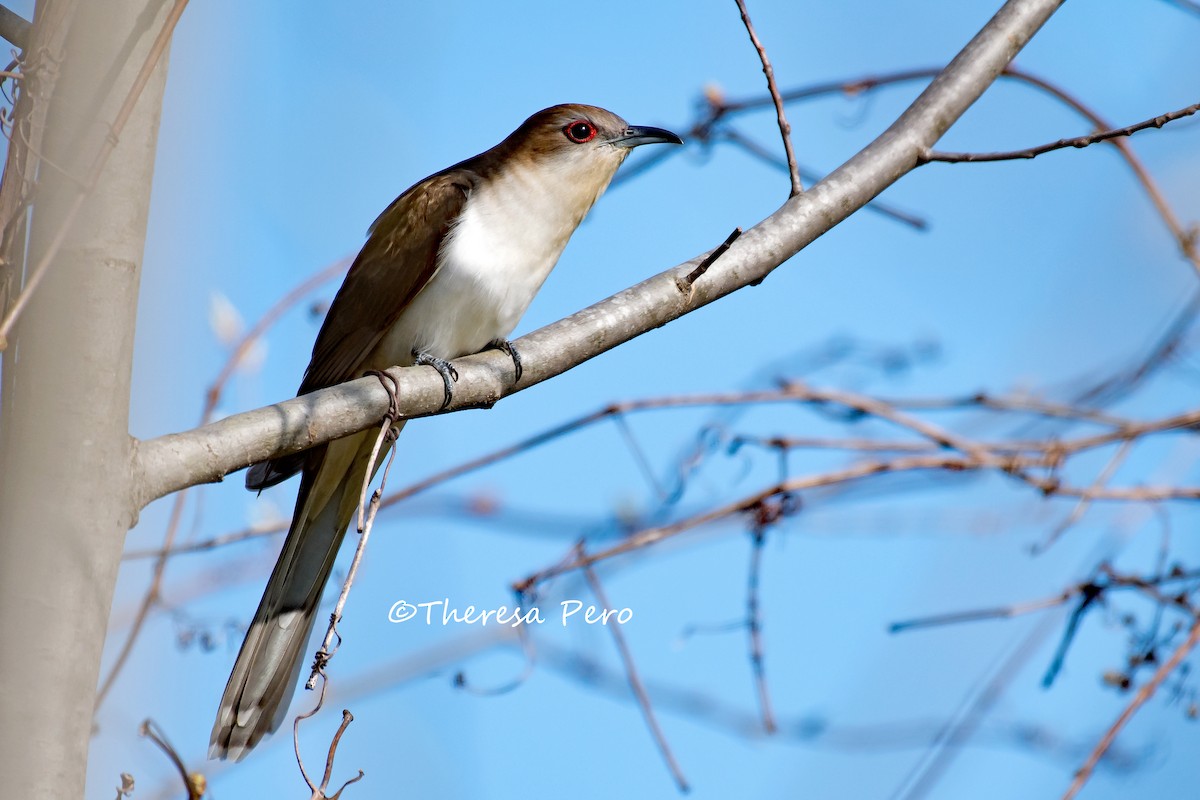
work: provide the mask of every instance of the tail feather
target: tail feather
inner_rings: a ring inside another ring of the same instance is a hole
[[[263,737],[277,729],[287,716],[288,706],[300,676],[323,590],[327,583],[347,527],[356,510],[375,432],[367,431],[329,444],[323,454],[315,454],[304,472],[291,527],[236,660],[220,704],[210,739],[209,757],[241,760]]]

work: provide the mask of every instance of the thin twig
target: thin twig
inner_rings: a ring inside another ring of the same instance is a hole
[[[791,127],[787,120],[783,102],[777,85],[772,67],[764,47],[758,37],[749,17],[744,0],[735,0],[739,9],[742,20],[762,63],[762,67],[775,108],[779,127],[787,159],[791,184],[790,196],[794,197],[804,191],[794,152],[791,137]]]
[[[619,624],[608,625],[625,668],[630,687],[636,697],[648,727],[679,790],[685,793],[690,790],[688,782],[672,752],[653,710],[649,696],[640,678],[631,652],[625,640]],[[595,572],[589,567],[584,567],[583,571],[592,592],[603,608],[611,608],[602,586]],[[586,553],[582,539],[575,548],[577,560],[584,558]]]
[[[646,482],[658,498],[664,498],[668,495],[656,475],[644,448],[640,445],[629,424],[627,416],[622,414],[612,415],[614,423],[626,444]]]
[[[975,407],[998,411],[1088,422],[1115,428],[1124,428],[1132,424],[1131,420],[1101,411],[1076,405],[1055,402],[1028,395],[995,396],[982,392],[966,396],[943,398],[878,398],[883,402],[905,410],[952,410]]]
[[[1192,625],[1187,638],[1161,666],[1147,682],[1140,687],[1131,701],[1104,735],[1076,774],[1074,779],[1061,800],[1071,800],[1076,797],[1090,778],[1096,766],[1124,727],[1137,712],[1153,695],[1158,688],[1200,642],[1200,619]]]
[[[1000,607],[942,614],[891,623],[888,628],[890,633],[899,633],[924,628],[994,619],[1010,619],[1030,613],[1060,606],[1069,601],[1077,593],[1077,586],[1046,599]]]
[[[932,737],[925,737],[929,743],[928,748],[893,793],[889,795],[890,800],[921,800],[945,773],[956,756],[968,742],[976,738],[985,718],[997,704],[1023,664],[1040,650],[1041,643],[1055,625],[1054,616],[1048,615],[1002,659],[997,660],[975,680],[951,715]]]
[[[752,548],[747,580],[747,624],[751,666],[756,687],[763,729],[768,734],[775,734],[778,729],[772,707],[768,685],[765,674],[765,668],[759,587],[761,575],[762,557],[765,540],[765,528],[757,525],[752,534]]]
[[[1042,687],[1047,688],[1051,687],[1064,666],[1067,654],[1076,636],[1084,616],[1104,594],[1106,586],[1097,581],[1088,581],[1079,585],[1077,593],[1079,602],[1070,613],[1059,643],[1042,679]]]
[[[177,751],[154,721],[146,718],[139,727],[139,735],[149,739],[164,752],[179,774],[184,784],[188,800],[200,800],[207,790],[207,782],[205,776],[201,773],[188,771]]]
[[[729,126],[722,126],[718,139],[734,144],[758,160],[787,172],[789,168],[786,159],[781,159],[775,154],[749,137]],[[866,204],[865,209],[892,219],[921,231],[928,229],[929,224],[926,219],[882,201],[875,199]],[[802,179],[815,183],[820,178],[816,173],[800,169]]]
[[[326,795],[325,791],[331,778],[334,760],[338,746],[343,735],[354,718],[349,710],[344,708],[342,721],[333,737],[328,751],[325,770],[321,786],[321,798],[327,797],[331,800],[337,800],[346,787],[363,779],[365,773],[360,769],[357,776],[347,780],[333,795]]]
[[[328,683],[327,677],[322,670],[320,676],[322,680],[321,688],[316,705],[309,711],[296,716],[293,721],[293,744],[295,757],[303,779],[311,792],[311,800],[337,800],[346,787],[359,781],[364,777],[364,772],[360,769],[357,776],[348,780],[332,795],[326,794],[332,772],[333,764],[338,746],[343,735],[353,719],[353,715],[347,710],[343,710],[342,722],[331,741],[327,754],[326,762],[321,784],[317,785],[310,779],[304,766],[300,751],[298,731],[301,722],[310,718],[319,712],[323,706]]]
[[[784,436],[759,437],[739,435],[730,439],[730,447],[734,449],[747,445],[780,450],[801,450],[806,449],[827,450],[844,450],[856,452],[887,453],[928,453],[941,451],[944,447],[934,442],[926,441],[907,441],[854,438],[792,437]],[[981,446],[991,451],[1002,453],[1043,452],[1052,447],[1058,450],[1056,442],[1030,441],[980,441]]]
[[[332,646],[348,595],[355,578],[380,505],[381,491],[385,484],[396,455],[396,449],[392,447],[381,480],[380,488],[372,494],[368,509],[363,520],[360,506],[360,537],[348,572],[341,589],[324,638],[319,649],[310,675],[304,687],[312,689],[318,674],[334,653]],[[364,479],[364,484],[369,484],[373,474],[374,463],[379,451],[380,443],[389,431],[393,420],[387,419],[382,427]]]
[[[1129,136],[1139,131],[1154,128],[1161,128],[1169,122],[1190,116],[1200,110],[1200,102],[1178,110],[1166,113],[1138,123],[1121,128],[1106,130],[1083,136],[1061,139],[1054,142],[1019,150],[987,153],[951,152],[928,150],[918,158],[921,163],[939,162],[950,163],[967,163],[1030,159],[1046,153],[1061,149],[1072,148],[1080,149],[1096,143]]]
[[[1093,502],[1089,497],[1080,498],[1068,516],[1054,528],[1044,540],[1031,548],[1031,552],[1035,555],[1043,553],[1051,546],[1068,530],[1080,520],[1091,506]],[[1122,442],[1091,485],[1093,489],[1099,489],[1106,485],[1116,471],[1124,462],[1132,450],[1136,439],[1130,438]]]
[[[882,419],[909,430],[943,447],[952,448],[983,462],[991,461],[993,456],[981,445],[952,432],[899,410],[892,404],[864,395],[833,389],[817,389],[798,381],[788,382],[786,389],[801,401],[816,403],[836,403],[860,413]]]
[[[398,421],[396,386],[390,375],[381,371],[375,374],[388,390],[388,381],[392,381],[390,393],[392,399],[377,436],[364,474],[358,511],[358,523],[359,541],[333,611],[322,643],[316,654],[310,675],[305,684],[306,689],[312,690],[318,675],[323,675],[323,670],[335,651],[331,649],[334,638],[338,637],[337,628],[363,556],[380,504],[381,497],[397,452],[395,447],[390,447],[398,431],[394,427]],[[381,478],[380,485],[371,495],[369,504],[365,497],[375,472],[377,460],[386,439],[389,443],[390,453]]]
[[[740,226],[735,228],[725,240],[716,248],[694,269],[683,279],[685,287],[689,289],[730,247],[741,235],[743,230]]]
[[[1181,604],[1176,590],[1166,596],[1162,587],[1200,579],[1200,570],[1178,570],[1164,571],[1161,563],[1158,573],[1149,578],[1134,574],[1119,573],[1107,564],[1102,564],[1097,571],[1097,577],[1072,586],[1055,595],[1041,599],[1012,605],[935,615],[892,623],[889,627],[890,634],[924,628],[994,619],[1008,619],[1063,605],[1076,596],[1093,596],[1089,603],[1115,590],[1133,590],[1143,592],[1158,605],[1173,605],[1190,613],[1191,605]]]
[[[465,670],[461,669],[455,673],[453,683],[456,688],[478,697],[494,697],[510,693],[525,684],[532,677],[537,665],[537,649],[527,626],[523,624],[514,627],[516,637],[520,643],[524,660],[524,665],[521,671],[512,678],[499,685],[490,687],[478,687],[468,679]]]
[[[202,552],[233,544],[264,537],[284,532],[288,526],[288,522],[264,524],[177,546],[152,548],[126,551],[122,556],[122,561],[129,561],[165,557]]]

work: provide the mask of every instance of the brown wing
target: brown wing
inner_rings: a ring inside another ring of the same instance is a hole
[[[418,292],[428,283],[436,269],[439,248],[453,221],[459,216],[476,178],[470,170],[452,168],[420,182],[398,197],[375,221],[368,232],[368,240],[356,258],[331,305],[314,344],[312,356],[297,394],[301,395],[359,377],[362,363]],[[280,483],[303,468],[308,452],[300,452],[255,465],[247,472],[246,487],[256,491]]]

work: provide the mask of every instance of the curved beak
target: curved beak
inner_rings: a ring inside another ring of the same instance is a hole
[[[667,130],[659,128],[646,126],[630,126],[621,134],[610,140],[610,144],[630,149],[641,145],[659,143],[680,145],[684,142],[679,136]]]

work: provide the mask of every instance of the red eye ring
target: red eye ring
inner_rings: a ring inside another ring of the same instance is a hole
[[[592,140],[597,135],[597,130],[595,126],[587,120],[583,119],[579,119],[571,122],[564,126],[563,131],[567,138],[576,143],[581,144]]]

